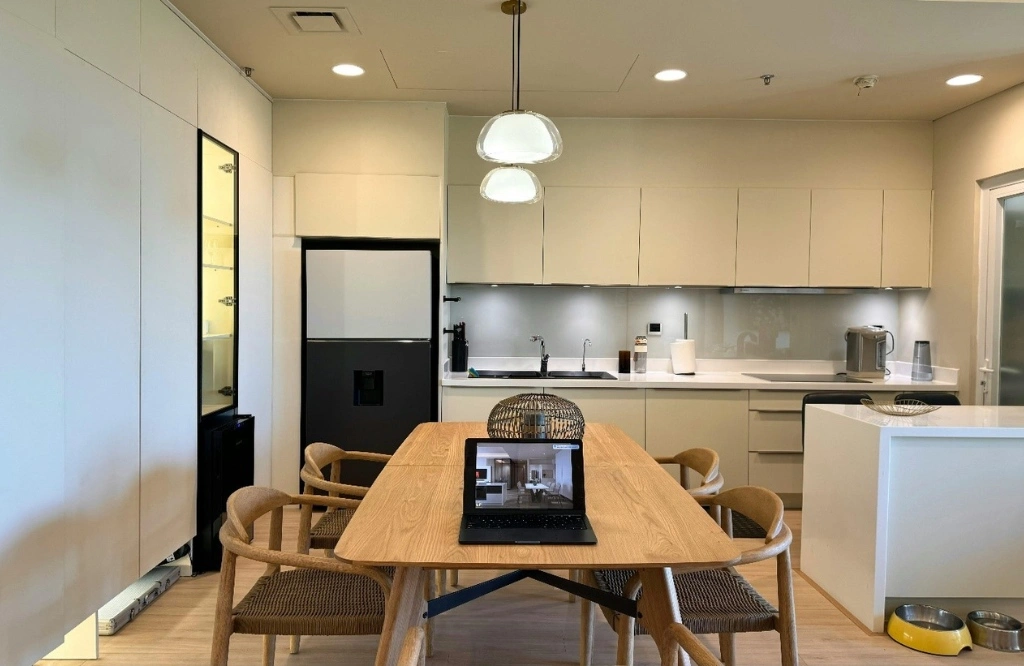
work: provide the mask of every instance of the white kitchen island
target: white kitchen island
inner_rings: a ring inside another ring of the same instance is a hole
[[[801,572],[853,617],[873,632],[884,632],[886,616],[898,604],[913,600],[937,603],[960,614],[980,607],[1020,616],[1024,601],[1024,407],[944,407],[930,414],[910,418],[884,416],[862,406],[809,406],[806,417],[801,548]]]

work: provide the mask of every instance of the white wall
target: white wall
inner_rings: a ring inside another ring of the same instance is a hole
[[[932,128],[929,122],[865,122],[661,119],[602,119],[554,118],[566,145],[560,159],[536,166],[534,170],[544,186],[622,186],[767,187],[930,189],[932,184]],[[475,152],[476,141],[486,117],[452,116],[449,121],[449,184],[476,185],[493,165],[480,159]]]
[[[436,103],[343,102],[280,100],[273,105],[273,170],[274,174],[273,257],[274,266],[273,377],[273,442],[271,482],[274,487],[295,493],[299,489],[301,366],[301,243],[295,235],[294,202],[294,175],[299,173],[420,176],[437,176],[444,182],[447,114],[445,105]],[[443,190],[437,195],[443,203]]]
[[[159,0],[1,0],[0,9],[0,181],[5,205],[0,229],[0,336],[8,350],[0,368],[0,475],[0,664],[30,664],[57,645],[69,629],[194,535],[197,413],[197,225],[196,126],[227,136],[242,155],[241,178],[240,407],[257,415],[257,482],[269,481],[269,444],[271,425],[271,103]]]
[[[907,338],[932,340],[932,361],[938,365],[961,368],[960,391],[975,396],[977,343],[976,334],[978,302],[978,252],[981,194],[979,181],[1024,168],[1024,144],[1021,140],[1021,129],[1024,125],[1024,86],[1018,86],[935,121],[935,175],[932,290],[924,293],[908,293],[902,299],[906,328],[914,333]]]

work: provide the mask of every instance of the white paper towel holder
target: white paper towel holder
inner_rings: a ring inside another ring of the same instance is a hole
[[[692,376],[696,374],[696,354],[695,341],[689,339],[688,332],[688,314],[684,312],[684,335],[683,339],[676,339],[670,346],[670,355],[673,372],[673,374],[680,375]]]

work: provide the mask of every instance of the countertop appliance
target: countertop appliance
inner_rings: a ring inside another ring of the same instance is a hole
[[[846,372],[850,377],[871,378],[881,378],[885,376],[887,355],[891,351],[887,349],[887,339],[891,334],[885,328],[875,325],[848,327],[845,337],[847,345],[847,355]]]
[[[766,374],[744,373],[747,376],[774,382],[788,382],[811,383],[817,382],[824,383],[870,383],[868,380],[849,377],[848,375],[810,374]]]
[[[324,441],[345,449],[392,454],[418,424],[437,420],[438,350],[438,242],[343,241],[310,239],[303,241],[304,301],[304,354],[302,448],[313,442]],[[341,483],[370,485],[381,469],[380,465],[352,460],[341,466]]]

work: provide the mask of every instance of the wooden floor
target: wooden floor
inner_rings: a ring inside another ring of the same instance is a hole
[[[434,652],[428,665],[570,665],[578,662],[579,605],[568,603],[566,594],[533,581],[523,581],[437,618]],[[218,574],[208,574],[191,579],[183,579],[114,637],[101,637],[99,662],[38,662],[42,665],[197,666],[208,664]],[[949,666],[950,658],[915,653],[884,636],[867,635],[801,577],[794,577],[801,665],[857,666],[874,663],[889,666],[941,664]],[[370,637],[304,637],[300,654],[287,655],[287,640],[278,641],[277,666],[371,666],[378,638]],[[781,663],[776,633],[739,635],[737,643],[739,665],[768,666]],[[231,665],[260,664],[261,638],[252,636],[234,636],[231,647]],[[599,612],[595,636],[595,666],[614,665],[615,637]],[[742,572],[772,603],[776,601],[774,563],[746,566]],[[1024,657],[978,649],[960,654],[957,664],[1024,664]],[[646,635],[637,638],[636,665],[659,664],[653,642]],[[262,571],[262,566],[239,560],[238,595],[243,594]],[[294,543],[298,513],[285,513],[285,543]],[[800,512],[789,512],[786,517],[796,536],[795,563],[799,563]],[[493,572],[461,572],[460,584],[470,584],[492,576]],[[705,637],[716,652],[715,637]],[[257,531],[257,540],[266,538]]]

